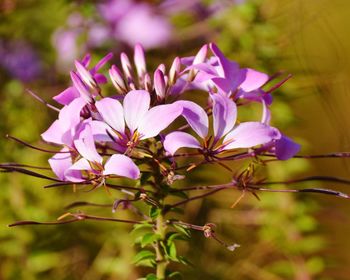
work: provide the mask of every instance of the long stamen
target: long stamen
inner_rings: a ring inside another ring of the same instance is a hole
[[[27,94],[28,93],[37,100],[45,105],[49,108],[58,112],[60,112],[60,109],[50,104],[44,100],[32,91],[30,89],[26,89]]]
[[[70,153],[70,151],[59,151],[49,150],[37,147],[36,147],[17,138],[9,135],[8,133],[6,136],[6,138],[8,138],[17,142],[23,145],[39,151],[50,153]]]

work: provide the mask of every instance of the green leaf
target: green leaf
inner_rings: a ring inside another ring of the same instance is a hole
[[[180,272],[176,271],[177,272],[173,272],[168,275],[169,280],[171,278],[179,279],[182,279],[182,274]]]
[[[181,233],[175,232],[169,232],[167,235],[167,241],[169,242],[173,242],[175,240],[181,240],[186,241],[190,238],[188,236]]]
[[[176,246],[174,242],[170,242],[172,243],[168,244],[168,249],[169,255],[171,259],[176,259],[177,257],[177,253]]]
[[[145,223],[136,224],[134,225],[132,230],[131,233],[141,230],[151,230],[153,227],[153,225],[147,222],[143,222]]]
[[[146,276],[146,280],[158,280],[157,276],[154,274],[149,274]]]
[[[190,231],[186,228],[180,225],[176,224],[172,224],[174,228],[178,230],[178,231],[182,233],[186,236],[190,238],[191,236],[191,235]]]
[[[150,216],[152,220],[154,220],[158,217],[161,212],[161,209],[155,207],[151,207],[150,209],[149,216]]]
[[[146,233],[142,238],[141,242],[141,246],[142,248],[148,245],[153,243],[161,238],[162,237],[158,234],[150,233]]]
[[[155,262],[155,254],[152,252],[147,250],[143,250],[141,251],[134,256],[133,261],[133,263],[137,264],[138,263],[145,260],[154,260]]]

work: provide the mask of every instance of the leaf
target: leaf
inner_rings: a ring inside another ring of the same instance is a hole
[[[158,234],[150,233],[146,233],[142,238],[141,243],[141,247],[143,248],[148,245],[153,243],[161,238],[162,237]]]
[[[161,209],[155,207],[151,207],[150,209],[149,216],[150,216],[152,220],[154,220],[158,217],[161,212]]]
[[[148,280],[158,280],[157,276],[153,274],[148,274],[145,279]]]
[[[153,226],[153,225],[147,222],[143,222],[145,223],[136,224],[134,225],[132,230],[131,233],[134,233],[138,231],[145,230],[143,231],[148,231],[152,230]]]
[[[175,232],[169,232],[167,235],[167,242],[173,242],[175,240],[179,240],[186,241],[190,238],[188,236],[181,233]]]
[[[190,231],[186,228],[180,225],[176,224],[172,224],[174,228],[178,230],[178,231],[182,233],[186,236],[190,238],[191,236],[191,235]]]
[[[181,273],[177,271],[175,272],[173,272],[168,275],[169,280],[171,278],[182,279],[183,278]]]
[[[133,259],[133,263],[137,264],[138,263],[145,260],[154,260],[155,262],[155,254],[152,252],[147,250],[143,250],[141,251],[135,255]]]

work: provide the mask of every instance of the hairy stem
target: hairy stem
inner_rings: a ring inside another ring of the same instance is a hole
[[[164,222],[164,218],[162,213],[160,213],[156,221],[156,234],[159,234],[160,238],[157,242],[155,250],[156,250],[156,264],[157,262],[156,269],[156,273],[157,279],[162,280],[164,280],[166,275],[166,267],[167,269],[168,262],[165,257],[165,255],[163,249],[161,245],[161,242],[165,242],[166,234],[166,225]]]

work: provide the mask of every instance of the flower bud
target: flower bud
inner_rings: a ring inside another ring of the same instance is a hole
[[[109,70],[109,74],[112,82],[116,89],[121,93],[125,93],[127,92],[127,88],[121,73],[119,69],[114,65]]]
[[[121,58],[120,56],[123,71],[128,80],[132,80],[132,69],[130,61],[127,55],[123,52],[122,54],[121,52]]]
[[[134,65],[135,63],[137,73],[139,78],[142,79],[146,72],[146,65],[144,49],[143,49],[142,45],[138,44],[136,44],[134,50]]]
[[[166,98],[165,97],[166,89],[166,85],[163,72],[159,69],[157,69],[154,74],[154,85],[155,91],[158,97],[159,97],[162,99]]]
[[[180,58],[178,57],[176,57],[173,62],[171,67],[169,71],[169,84],[171,85],[175,84],[177,78],[180,72],[181,64]]]
[[[91,74],[80,62],[76,60],[75,63],[76,68],[79,75],[81,79],[89,88],[94,89],[98,89],[98,86],[96,82]]]
[[[77,90],[82,98],[84,98],[86,102],[91,103],[95,102],[94,101],[91,94],[79,76],[73,71],[71,71],[70,74],[74,86]]]

